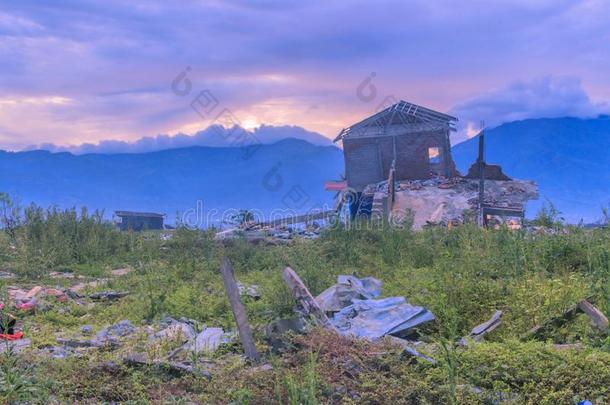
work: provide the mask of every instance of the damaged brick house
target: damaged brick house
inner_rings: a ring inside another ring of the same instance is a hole
[[[401,101],[341,131],[333,142],[342,141],[345,161],[345,170],[348,187],[360,192],[369,184],[386,180],[394,161],[397,180],[416,179],[430,179],[434,173],[450,178],[457,174],[451,155],[449,135],[451,131],[455,131],[454,123],[458,119],[405,101]]]
[[[464,211],[473,210],[484,216],[486,207],[492,212],[523,217],[525,200],[537,198],[537,188],[533,182],[513,181],[502,173],[500,166],[486,165],[480,156],[465,178],[457,171],[451,155],[450,133],[455,130],[457,118],[405,101],[401,101],[341,131],[333,142],[342,142],[345,163],[346,187],[350,190],[349,209],[352,218],[358,215],[391,215],[408,210],[415,214],[414,227],[419,228],[427,223],[447,223],[455,220],[463,221]],[[478,176],[482,166],[484,176]]]

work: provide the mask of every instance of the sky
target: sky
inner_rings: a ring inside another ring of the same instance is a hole
[[[526,0],[468,1],[450,0],[340,1],[334,0],[122,1],[108,0],[74,1],[0,0],[0,149],[17,150],[43,144],[70,145],[108,141],[132,141],[157,135],[194,134],[213,124],[237,124],[249,129],[264,125],[296,125],[332,138],[343,128],[371,114],[387,101],[402,99],[457,116],[460,120],[460,131],[454,135],[454,143],[476,133],[480,120],[491,126],[522,118],[566,116],[590,117],[610,113],[610,2],[603,0]]]

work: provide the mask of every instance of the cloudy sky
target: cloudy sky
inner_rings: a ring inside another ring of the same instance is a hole
[[[457,137],[464,137],[481,119],[490,125],[521,118],[571,115],[586,117],[610,112],[610,2],[603,0],[530,0],[494,1],[416,0],[376,1],[294,0],[164,1],[66,0],[62,1],[2,0],[0,10],[0,149],[17,149],[45,143],[64,145],[114,140],[130,141],[158,134],[192,134],[210,125],[220,113],[222,122],[236,122],[249,129],[263,124],[297,125],[333,138],[339,130],[371,113],[388,99],[403,99],[458,116],[464,129]],[[191,107],[194,101],[199,113]]]

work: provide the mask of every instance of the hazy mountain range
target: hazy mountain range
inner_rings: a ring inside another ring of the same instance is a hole
[[[324,191],[324,181],[338,178],[343,171],[342,151],[334,146],[318,146],[299,139],[285,139],[273,144],[240,148],[206,147],[196,146],[137,154],[93,154],[75,155],[67,152],[53,153],[47,151],[11,152],[0,152],[1,190],[20,198],[22,204],[32,201],[44,206],[55,204],[62,207],[68,207],[85,205],[90,208],[105,209],[107,214],[115,210],[136,210],[168,213],[168,221],[174,222],[177,212],[194,211],[203,204],[204,210],[256,209],[266,214],[275,209],[302,211],[332,203],[332,194]],[[203,222],[217,222],[219,213],[212,220]]]
[[[251,131],[245,130],[239,127],[225,128],[219,125],[213,125],[193,135],[180,134],[174,135],[161,135],[144,137],[134,141],[127,141],[105,140],[95,144],[87,143],[75,146],[60,146],[52,144],[32,145],[25,150],[45,150],[53,152],[69,152],[75,154],[101,153],[108,154],[131,153],[142,153],[195,146],[224,147],[240,147],[245,145],[262,144],[271,144],[287,138],[301,139],[315,145],[326,146],[333,145],[330,139],[318,133],[296,126],[275,126],[263,125]]]
[[[267,214],[273,209],[302,211],[326,205],[331,207],[333,194],[323,190],[325,180],[338,179],[344,170],[342,151],[321,135],[296,127],[277,127],[265,126],[254,132],[257,141],[240,147],[228,133],[209,128],[194,136],[144,138],[136,143],[106,143],[69,148],[73,152],[53,152],[40,150],[21,152],[0,152],[0,190],[19,198],[22,203],[35,202],[43,206],[56,205],[62,207],[83,206],[104,209],[109,216],[113,210],[142,210],[168,213],[169,222],[175,221],[177,212],[190,212],[191,223],[199,201],[203,203],[204,210],[257,209]],[[601,218],[601,207],[610,204],[610,118],[601,117],[597,119],[560,118],[524,120],[505,124],[486,132],[487,162],[501,164],[506,174],[515,178],[532,179],[539,183],[543,197],[553,202],[570,222],[576,222],[583,218],[587,223]],[[476,158],[477,139],[473,138],[453,147],[454,158],[459,169],[464,173]],[[534,214],[540,202],[530,207],[529,214]],[[193,146],[202,143],[209,146]]]
[[[588,222],[602,218],[602,206],[610,207],[610,118],[606,116],[594,119],[563,118],[543,119],[531,119],[507,123],[485,132],[486,162],[500,164],[505,174],[515,178],[536,180],[540,188],[541,199],[529,205],[529,214],[534,214],[538,207],[547,200],[552,201],[569,222],[577,222],[583,219]],[[459,170],[464,174],[477,155],[478,138],[476,137],[453,147],[453,155]]]

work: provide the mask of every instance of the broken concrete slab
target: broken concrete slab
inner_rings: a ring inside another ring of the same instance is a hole
[[[183,339],[188,341],[196,337],[197,335],[194,325],[190,323],[184,321],[176,320],[172,318],[167,318],[162,321],[163,328],[152,336],[157,339],[171,339],[169,340]]]
[[[5,340],[0,341],[0,353],[3,353],[8,350],[12,350],[13,353],[20,353],[24,350],[31,345],[31,339],[27,338],[20,339],[7,341]]]
[[[222,328],[216,327],[212,327],[210,328],[206,328],[197,335],[195,339],[189,342],[184,346],[184,350],[191,351],[197,353],[210,353],[216,350],[221,344],[230,342],[230,338],[225,334]]]
[[[418,230],[430,224],[446,225],[450,223],[464,223],[468,213],[478,212],[478,181],[473,179],[455,178],[450,180],[439,178],[425,180],[400,181],[396,186],[395,201],[391,209],[392,223],[397,224],[413,221],[412,228]],[[521,180],[500,181],[496,180],[485,180],[484,203],[496,207],[523,207],[527,201],[538,198],[538,187],[534,182]],[[379,183],[376,187],[383,188],[383,184]],[[387,191],[387,183],[384,187]]]

